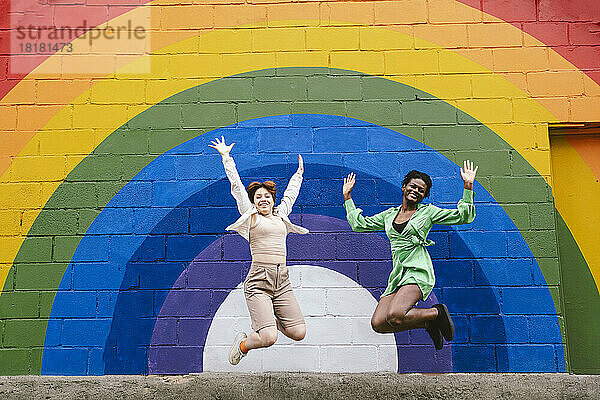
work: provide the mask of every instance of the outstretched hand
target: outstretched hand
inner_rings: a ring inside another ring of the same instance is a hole
[[[227,155],[228,155],[235,143],[228,145],[225,143],[224,136],[221,136],[221,140],[218,139],[220,138],[215,138],[215,140],[210,142],[213,144],[208,146],[215,149],[223,156],[223,157]]]
[[[473,189],[473,185],[478,167],[479,166],[474,166],[473,162],[466,160],[463,164],[463,168],[460,169],[461,175],[464,182],[464,188],[471,190]]]
[[[345,201],[351,198],[351,193],[355,184],[355,177],[356,177],[355,173],[351,172],[348,176],[344,178],[343,184],[343,188],[342,188],[344,199]]]

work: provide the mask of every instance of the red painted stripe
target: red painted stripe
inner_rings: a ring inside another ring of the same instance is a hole
[[[15,29],[19,27],[27,27],[31,25],[37,27],[52,26],[77,27],[82,26],[85,20],[87,26],[91,28],[127,12],[151,0],[86,0],[86,4],[68,4],[72,3],[83,3],[83,0],[64,1],[60,0],[0,0],[0,99],[4,97],[18,82],[45,60],[50,57],[51,53],[35,57],[24,71],[22,67],[23,61],[19,59],[19,74],[11,70],[11,62],[15,62],[14,56],[11,60],[11,54],[10,32],[6,29]]]
[[[599,85],[600,83],[600,6],[597,0],[456,0],[508,22],[546,44],[585,73]]]

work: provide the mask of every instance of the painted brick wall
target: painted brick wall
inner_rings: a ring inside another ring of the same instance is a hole
[[[8,3],[3,34],[10,38],[0,59],[0,136],[0,278],[5,282],[0,297],[0,374],[62,374],[81,375],[171,373],[229,370],[220,356],[237,329],[250,329],[238,286],[249,269],[249,250],[242,238],[224,230],[237,216],[218,154],[206,144],[218,134],[236,142],[233,153],[244,181],[274,179],[282,191],[296,167],[296,153],[305,156],[306,177],[292,218],[311,230],[310,235],[288,237],[289,264],[309,329],[306,341],[293,344],[283,338],[271,349],[254,353],[239,368],[249,371],[278,370],[440,372],[559,372],[581,362],[592,373],[598,362],[584,360],[580,349],[593,341],[594,331],[573,322],[584,339],[571,342],[565,331],[565,307],[577,293],[563,291],[556,231],[564,226],[587,288],[580,296],[591,308],[598,298],[595,281],[598,252],[583,225],[571,224],[566,211],[556,224],[547,123],[600,121],[598,17],[574,3],[542,2],[428,0],[343,2],[233,1],[42,4]],[[422,169],[434,178],[431,203],[453,208],[462,192],[458,166],[467,158],[480,165],[476,187],[477,218],[471,226],[435,227],[430,235],[437,282],[431,299],[421,306],[445,302],[457,325],[457,339],[436,353],[422,330],[395,335],[375,335],[367,323],[391,268],[389,244],[380,233],[351,233],[345,219],[340,192],[342,177],[352,170],[360,175],[353,199],[369,215],[399,204],[402,176],[411,169]],[[85,20],[89,27],[107,21],[115,27],[133,20],[148,34],[138,55],[140,42],[82,38],[73,41],[73,51],[48,55],[16,54],[19,26],[77,26]],[[581,180],[595,190],[593,174]]]

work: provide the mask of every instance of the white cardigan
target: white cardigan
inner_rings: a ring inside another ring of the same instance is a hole
[[[232,156],[226,155],[222,159],[226,174],[231,184],[231,193],[236,201],[238,210],[242,216],[236,221],[225,229],[236,231],[249,242],[250,223],[251,216],[258,213],[258,211],[248,196],[247,192],[241,181]],[[301,172],[296,172],[291,178],[281,200],[280,204],[274,208],[273,214],[281,217],[289,232],[304,234],[309,233],[308,229],[296,225],[291,222],[288,217],[292,210],[293,205],[298,197],[303,177]]]

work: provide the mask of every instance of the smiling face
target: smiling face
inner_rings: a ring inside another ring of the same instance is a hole
[[[404,200],[410,203],[416,204],[421,202],[423,199],[427,190],[427,185],[422,179],[416,178],[412,178],[406,185],[402,187]]]
[[[257,189],[254,195],[254,199],[253,201],[260,214],[267,216],[271,214],[274,206],[274,201],[273,197],[269,191],[262,187]]]

